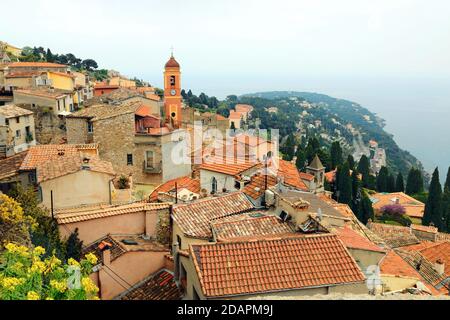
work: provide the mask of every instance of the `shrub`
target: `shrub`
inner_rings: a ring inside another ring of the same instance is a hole
[[[404,207],[398,204],[393,204],[391,205],[387,205],[383,206],[380,210],[383,214],[390,215],[401,215],[405,214],[406,211]]]
[[[118,188],[121,189],[128,189],[129,187],[129,180],[126,176],[122,175],[122,177],[121,175],[118,181]]]

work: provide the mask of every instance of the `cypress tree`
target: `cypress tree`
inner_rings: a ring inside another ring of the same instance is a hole
[[[406,193],[410,195],[419,193],[423,192],[423,179],[422,174],[420,170],[415,168],[411,168],[408,174],[406,188]]]
[[[333,170],[339,165],[343,163],[342,149],[340,145],[339,141],[336,141],[332,143],[330,150],[330,169]]]
[[[350,204],[352,199],[352,179],[350,175],[349,174],[349,168],[348,163],[344,163],[341,168],[339,178],[338,192],[339,190],[338,202],[348,204]]]
[[[449,166],[448,170],[445,183],[444,185],[444,189],[447,188],[450,190],[450,168]]]
[[[395,190],[397,192],[404,192],[405,190],[404,185],[404,181],[403,176],[400,171],[397,176]]]
[[[358,216],[360,207],[361,195],[361,184],[359,178],[359,173],[355,170],[353,170],[351,178],[352,182],[352,198],[350,207],[355,214],[357,216]]]
[[[350,153],[347,158],[347,161],[349,165],[350,170],[355,170],[355,161],[352,155]]]
[[[437,167],[433,173],[431,183],[430,182],[429,195],[427,201],[425,205],[425,209],[422,221],[422,224],[426,226],[430,225],[432,223],[441,230],[442,230],[442,197],[442,192],[441,185],[439,179],[439,172]]]
[[[379,192],[388,192],[388,176],[389,174],[387,168],[383,166],[380,170],[378,174],[376,184],[378,193]]]
[[[360,204],[358,219],[363,223],[366,224],[369,220],[370,219],[374,220],[374,214],[372,204],[372,202],[366,192],[363,192]]]
[[[66,244],[66,259],[72,258],[76,260],[80,260],[82,253],[83,242],[79,239],[78,227],[70,235],[67,240],[65,246]]]
[[[394,176],[391,174],[389,174],[387,180],[387,190],[390,194],[391,193],[396,191],[396,183]]]
[[[306,156],[304,151],[301,147],[301,145],[300,144],[297,148],[296,157],[296,166],[300,171],[304,171],[305,168],[307,164],[306,161]]]
[[[364,187],[368,187],[370,183],[369,181],[370,171],[370,166],[369,161],[366,155],[364,155],[360,158],[357,169],[360,174],[361,172],[363,184]]]

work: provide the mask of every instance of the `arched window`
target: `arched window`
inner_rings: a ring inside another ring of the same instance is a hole
[[[211,190],[212,188],[211,194],[213,194],[217,193],[217,180],[214,176],[212,179],[212,186]]]

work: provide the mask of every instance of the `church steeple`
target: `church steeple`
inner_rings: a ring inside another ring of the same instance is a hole
[[[164,106],[165,118],[167,122],[173,124],[174,127],[181,127],[181,106],[182,102],[181,91],[181,78],[180,65],[175,59],[173,55],[173,49],[170,58],[165,65],[164,78]]]

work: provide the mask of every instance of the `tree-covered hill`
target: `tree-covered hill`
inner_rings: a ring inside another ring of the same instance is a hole
[[[348,153],[357,153],[358,145],[368,145],[370,139],[376,140],[381,148],[385,148],[387,159],[387,165],[394,173],[401,172],[405,177],[412,166],[424,171],[421,162],[407,151],[400,148],[395,141],[392,135],[383,130],[384,120],[357,103],[348,100],[338,99],[322,94],[306,92],[284,91],[270,91],[243,95],[238,98],[240,102],[254,105],[257,116],[261,118],[262,128],[285,128],[281,133],[299,131],[303,134],[319,136],[325,144],[329,144],[334,140],[340,140]]]

